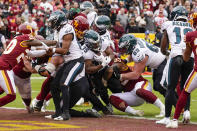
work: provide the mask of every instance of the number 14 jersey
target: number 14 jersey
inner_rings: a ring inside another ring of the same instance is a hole
[[[22,35],[18,36],[12,39],[7,47],[3,53],[0,57],[0,70],[10,70],[16,65],[22,61],[22,57],[24,57],[30,49],[30,46],[23,46],[22,43],[28,40],[30,40],[33,38],[28,35]]]

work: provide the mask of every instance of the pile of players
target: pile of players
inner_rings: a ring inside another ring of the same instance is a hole
[[[71,116],[78,117],[101,117],[100,111],[107,115],[113,113],[112,105],[119,110],[134,115],[143,116],[144,112],[140,110],[136,110],[131,107],[142,105],[145,101],[154,105],[160,109],[160,114],[155,117],[165,117],[161,120],[155,122],[159,124],[166,124],[166,127],[177,128],[178,124],[177,120],[183,108],[185,107],[184,116],[184,122],[188,122],[190,118],[189,107],[189,101],[188,96],[195,87],[195,66],[193,70],[193,63],[196,55],[195,42],[196,37],[194,32],[186,33],[196,29],[197,17],[197,13],[191,15],[192,26],[187,22],[188,16],[186,9],[181,6],[175,7],[171,13],[171,17],[172,21],[165,22],[162,26],[163,34],[161,49],[149,43],[130,34],[126,34],[121,37],[118,44],[119,52],[117,52],[108,30],[110,23],[109,17],[102,15],[98,17],[91,2],[85,1],[81,5],[82,12],[78,13],[74,12],[69,12],[65,14],[61,11],[57,10],[51,14],[48,21],[53,32],[54,40],[46,40],[33,34],[32,28],[27,25],[21,25],[21,35],[15,37],[10,43],[0,58],[1,66],[0,79],[1,93],[5,92],[7,95],[0,99],[0,107],[12,101],[16,98],[16,91],[15,86],[17,86],[24,103],[29,113],[33,111],[41,111],[42,107],[46,106],[48,100],[52,97],[55,107],[55,113],[45,117],[49,119],[60,120],[69,120]],[[31,92],[30,77],[32,73],[38,73],[47,78],[42,85],[41,91],[32,103],[32,108],[30,108],[31,96]],[[152,92],[152,88],[150,82],[141,76],[146,66],[148,66],[153,69],[153,89],[161,93],[165,98],[165,106]],[[84,111],[79,111],[72,109],[81,97],[92,103],[93,107]],[[182,92],[176,105],[177,96],[175,90],[179,81]],[[171,122],[170,117],[172,105],[176,106],[176,111],[174,118]],[[132,68],[126,64],[131,61],[136,62]],[[127,54],[128,58],[124,60],[119,57],[123,54]],[[171,51],[166,50],[170,41],[171,47]],[[109,97],[107,88],[111,90],[112,94]],[[194,58],[190,57],[193,50]],[[104,105],[98,97],[99,95],[104,103]],[[187,37],[184,39],[184,34]]]

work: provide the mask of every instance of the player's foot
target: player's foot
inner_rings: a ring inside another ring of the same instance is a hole
[[[85,112],[85,113],[91,115],[89,116],[94,117],[98,118],[102,117],[102,115],[94,109],[87,109]]]
[[[40,112],[43,105],[43,101],[39,100],[37,100],[36,98],[32,100],[32,106],[34,110],[35,111],[36,111]]]
[[[187,124],[190,122],[190,117],[191,119],[190,115],[190,111],[188,110],[186,110],[185,112],[184,110],[182,123]]]
[[[160,114],[155,116],[156,118],[160,118],[165,116],[165,108],[163,108],[160,110]]]
[[[140,110],[136,110],[135,115],[142,117],[144,115],[144,111]]]
[[[70,119],[70,115],[69,112],[63,112],[65,113],[61,113],[63,114],[53,119],[58,121],[69,120]]]
[[[29,114],[33,113],[34,111],[34,109],[32,107],[28,106],[26,106],[26,109]]]
[[[176,120],[171,120],[166,126],[166,128],[178,128],[178,121]]]
[[[170,122],[170,118],[164,117],[163,119],[156,121],[156,124],[162,124],[166,125]]]
[[[48,115],[44,117],[47,119],[53,119],[61,115],[57,114],[52,114],[54,115]]]
[[[47,100],[44,100],[42,108],[41,107],[41,112],[46,112],[46,107],[49,106],[50,102],[50,100],[46,101]]]

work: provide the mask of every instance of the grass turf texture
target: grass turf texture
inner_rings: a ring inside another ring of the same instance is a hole
[[[133,107],[136,109],[145,111],[144,112],[144,117],[150,118],[154,118],[155,115],[159,114],[160,110],[152,104],[144,103],[143,105],[138,107]],[[190,108],[191,112],[191,121],[193,122],[197,122],[197,103],[197,90],[196,90],[192,92],[191,97],[191,104]],[[34,99],[37,95],[39,92],[41,88],[42,82],[45,80],[43,79],[34,79],[34,77],[41,77],[38,75],[32,75],[31,83],[32,85],[32,99]],[[22,102],[22,100],[17,90],[17,97],[15,101],[6,105],[5,107],[23,108],[24,108],[24,106]],[[92,107],[90,106],[75,106],[74,109],[80,110],[84,110]],[[121,115],[119,114],[125,115],[129,115],[125,113],[117,110],[114,107],[114,114],[116,114]],[[49,107],[47,107],[47,110],[54,110],[53,102],[52,99],[51,99]],[[162,96],[157,92],[153,91],[155,95],[161,99],[164,104],[164,97]],[[150,77],[147,78],[152,84],[152,78]],[[173,107],[172,114],[173,115],[174,113],[174,109]],[[181,121],[182,117],[182,115],[180,118]],[[108,93],[111,94],[111,92]],[[1,97],[3,96],[2,94]],[[5,93],[4,94],[5,96]]]

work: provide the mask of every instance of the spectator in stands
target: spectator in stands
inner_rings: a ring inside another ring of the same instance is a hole
[[[7,27],[8,25],[8,30],[10,34],[9,37],[9,38],[13,38],[15,36],[16,32],[17,25],[16,20],[16,16],[14,15],[14,11],[12,10],[11,9],[10,14],[7,18],[8,23]]]
[[[136,23],[135,18],[134,16],[129,19],[129,23],[126,29],[126,33],[139,33],[139,28]]]
[[[118,1],[119,0],[109,0],[110,5],[111,9],[118,9],[119,8]]]
[[[150,6],[150,10],[153,11],[154,11],[154,7],[156,6],[155,0],[143,0],[144,6],[144,7],[149,6]]]
[[[2,54],[6,47],[6,40],[3,34],[0,34],[0,56]]]
[[[130,18],[135,16],[134,11],[134,7],[129,7],[129,10],[127,14],[128,15],[128,19],[132,19]]]
[[[149,30],[151,32],[155,32],[156,28],[155,23],[153,21],[153,13],[147,5],[147,9],[144,9],[145,17],[146,25],[145,29],[146,27],[146,30]]]
[[[154,19],[154,23],[155,21],[156,26],[160,26],[161,27],[164,22],[168,20],[168,18],[164,16],[163,11],[160,11],[158,15],[158,17],[157,15]]]
[[[145,17],[143,12],[141,12],[141,15],[136,18],[136,23],[137,21],[140,31],[140,33],[144,33],[145,32],[145,28],[146,24]]]
[[[33,19],[31,14],[29,14],[28,19],[29,20],[25,22],[25,24],[30,25],[31,25],[31,26],[37,33],[38,29],[37,24]]]
[[[120,24],[124,27],[124,31],[125,30],[128,23],[128,17],[125,13],[125,8],[121,8],[120,11],[121,12],[117,15],[117,19],[121,20],[120,21]]]
[[[26,22],[28,19],[28,17],[29,13],[30,13],[27,5],[25,5],[24,10],[22,13],[22,15],[21,15]]]
[[[47,10],[53,11],[53,6],[46,0],[42,0],[41,4],[40,2],[40,7],[44,8],[45,13]]]
[[[114,38],[116,39],[120,39],[120,38],[124,33],[125,32],[124,27],[120,24],[120,20],[118,19],[117,18],[115,24],[113,28]]]
[[[73,7],[70,9],[76,11],[78,14],[80,12],[79,5],[77,2],[73,2]]]
[[[149,35],[150,33],[148,29],[145,33],[145,38],[144,39],[149,43],[151,43],[150,36]]]
[[[158,26],[156,29],[156,31],[155,38],[153,42],[155,46],[160,47],[162,37],[161,28]]]
[[[168,13],[167,12],[164,8],[164,5],[162,4],[160,4],[159,7],[154,13],[153,17],[155,17],[159,15],[161,11],[162,13],[163,11],[163,15],[166,17],[168,17]]]

